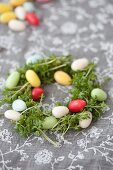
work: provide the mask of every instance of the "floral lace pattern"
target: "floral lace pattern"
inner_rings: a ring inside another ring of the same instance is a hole
[[[85,57],[94,62],[98,65],[97,69],[99,81],[102,81],[102,76],[108,76],[113,78],[113,42],[112,38],[113,20],[113,4],[112,0],[60,0],[53,1],[47,4],[40,6],[38,11],[37,11],[42,19],[41,27],[35,28],[28,26],[25,32],[16,33],[9,30],[6,25],[0,25],[0,73],[1,71],[0,80],[0,89],[2,89],[8,71],[12,72],[16,68],[25,63],[28,57],[35,53],[39,56],[47,56],[52,53],[59,54],[73,54],[74,58]],[[89,128],[79,132],[72,131],[67,133],[65,137],[58,133],[53,134],[59,142],[61,147],[60,148],[56,148],[50,144],[41,137],[29,136],[27,139],[23,138],[15,132],[14,125],[12,124],[1,115],[0,120],[0,170],[74,170],[113,170],[113,135],[112,131],[113,127],[113,108],[112,104],[113,100],[113,92],[112,79],[106,87],[109,95],[109,107],[100,119],[96,122],[92,124]],[[44,109],[51,108],[54,106],[55,101],[68,101],[69,99],[68,91],[71,87],[63,87],[56,83],[46,87],[49,92],[43,107]],[[0,108],[0,115],[7,109],[7,105],[5,105]]]

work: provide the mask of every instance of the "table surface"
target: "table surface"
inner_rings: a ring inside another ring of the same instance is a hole
[[[4,26],[0,24],[0,89],[2,89],[8,70],[12,71],[24,63],[27,58],[34,53],[40,56],[47,56],[53,53],[58,55],[71,53],[75,58],[85,57],[98,64],[97,70],[100,77],[105,76],[109,76],[113,78],[113,0],[55,0],[52,2],[37,8],[37,12],[41,18],[42,22],[40,27],[35,27],[27,26],[26,32],[16,33],[8,29],[7,25]],[[112,80],[107,85],[106,89],[109,95],[109,107],[100,120],[93,124],[87,129],[80,132],[70,132],[66,134],[65,138],[63,138],[57,133],[54,137],[63,144],[60,148],[56,148],[41,137],[30,136],[28,139],[24,139],[17,134],[12,124],[2,116],[0,118],[0,170],[113,170],[113,111],[112,113],[113,91]],[[53,84],[46,87],[49,91],[46,102],[48,107],[53,107],[55,101],[60,101],[68,99],[68,92],[69,88],[61,86],[57,84]],[[1,106],[1,112],[4,112],[5,106]]]

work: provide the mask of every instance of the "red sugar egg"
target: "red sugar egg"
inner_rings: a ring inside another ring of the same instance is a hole
[[[44,89],[37,87],[35,88],[33,88],[32,93],[32,99],[35,101],[39,100],[42,94],[44,94]]]
[[[31,13],[27,13],[26,16],[26,18],[29,23],[30,24],[36,26],[40,25],[40,20],[36,14],[32,12]]]
[[[75,112],[75,113],[80,111],[84,109],[84,108],[87,104],[86,101],[85,101],[81,99],[75,99],[77,100],[73,100],[69,103],[68,107],[71,112]]]

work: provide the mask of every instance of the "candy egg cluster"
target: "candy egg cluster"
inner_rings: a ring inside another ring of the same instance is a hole
[[[78,116],[75,122],[80,128],[87,128],[91,123],[93,119],[92,109],[90,109],[94,106],[89,105],[88,101],[83,95],[81,92],[77,91],[77,93],[80,93],[80,97],[76,97],[69,100],[67,104],[64,105],[62,104],[56,106],[51,109],[51,113],[47,115],[48,114],[43,115],[41,120],[40,121],[40,127],[43,129],[47,130],[52,129],[58,125],[61,119],[62,122],[66,116],[70,116],[67,120],[68,122],[71,118],[71,116],[78,115]],[[37,64],[39,60],[39,58],[38,57],[34,55],[27,60],[26,65],[28,69],[30,65],[30,69],[26,70],[24,75],[22,75],[29,86],[29,90],[28,93],[32,94],[30,99],[25,98],[25,100],[19,96],[18,97],[17,99],[12,102],[12,110],[7,110],[4,114],[6,118],[14,121],[18,121],[21,119],[21,115],[23,115],[25,111],[29,110],[29,101],[34,101],[32,102],[40,103],[40,99],[46,94],[44,89],[41,87],[43,84],[43,80],[41,80],[41,78],[40,74],[41,68],[38,73],[36,66],[34,70],[33,68],[33,64]],[[69,72],[74,74],[72,75],[59,68],[53,72],[53,78],[56,83],[62,86],[68,86],[73,85],[73,75],[76,75],[75,73],[82,73],[83,70],[86,70],[89,65],[89,61],[85,58],[81,58],[81,59],[74,60],[70,65],[70,66],[71,71]],[[100,88],[92,88],[88,94],[88,98],[95,102],[95,101],[100,102],[104,102],[107,98],[107,93]],[[7,79],[5,85],[6,88],[11,90],[19,85],[19,83],[21,79],[21,75],[18,71],[14,71],[16,72],[11,73]],[[26,12],[30,10],[30,2],[28,7],[26,4],[27,2],[21,0],[17,1],[12,0],[11,3],[13,7],[17,7],[15,10],[16,11],[16,15],[18,15],[18,10],[21,10],[21,15],[19,14],[18,18],[22,20],[24,20],[25,14],[22,7],[18,7],[17,6],[24,3],[24,5],[22,5],[26,8]],[[87,77],[89,73],[89,71],[88,70],[88,74],[87,73],[85,77],[84,74],[82,78],[80,81],[81,84],[82,79],[88,78]],[[4,10],[11,10],[12,8],[11,6],[7,6]],[[35,25],[36,23],[32,19],[28,21]],[[26,88],[25,84],[21,89]],[[39,66],[44,64],[39,62]],[[15,20],[11,20],[12,23]],[[75,82],[76,80],[76,76],[74,80]],[[28,103],[25,101],[28,100]],[[52,73],[48,73],[46,74],[50,74]],[[83,89],[85,85],[86,84],[84,84]],[[77,88],[76,86],[73,88]],[[32,112],[29,114],[33,114]],[[86,90],[85,93],[87,93]],[[19,22],[21,21],[16,21]],[[17,25],[19,24],[18,22]],[[81,85],[80,83],[79,86]],[[88,88],[87,86],[86,89]],[[73,123],[73,118],[72,121]]]
[[[12,30],[17,32],[20,31],[24,31],[26,27],[26,23],[25,21],[27,21],[27,23],[28,23],[33,26],[39,26],[40,24],[40,19],[37,15],[35,11],[36,11],[35,6],[33,2],[27,2],[27,0],[10,0],[9,3],[0,3],[0,23],[7,24],[8,24],[8,27]]]

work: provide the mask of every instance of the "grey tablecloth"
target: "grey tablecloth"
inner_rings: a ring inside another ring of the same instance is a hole
[[[100,75],[100,80],[103,75],[108,75],[113,78],[113,0],[55,0],[47,5],[43,5],[37,8],[37,12],[40,16],[42,21],[40,27],[34,28],[28,25],[24,33],[15,33],[8,29],[8,27],[0,24],[0,88],[2,89],[7,72],[13,70],[20,65],[24,65],[25,61],[32,53],[36,53],[40,56],[47,56],[50,54],[54,53],[59,55],[71,53],[75,58],[86,57],[90,60],[98,64],[97,70]],[[55,138],[62,143],[62,148],[56,148],[47,142],[41,137],[30,136],[28,139],[24,139],[15,132],[14,127],[11,123],[2,116],[0,118],[0,170],[113,170],[113,113],[112,109],[113,97],[113,90],[112,81],[106,86],[109,96],[110,109],[104,113],[103,117],[87,129],[78,133],[76,132],[69,132],[63,139],[59,133],[55,134]],[[50,104],[49,107],[53,107],[53,103],[56,101],[68,99],[68,89],[70,88],[63,87],[57,84],[53,84],[53,85],[46,87],[48,91],[46,102]],[[0,109],[2,114],[4,107]]]

